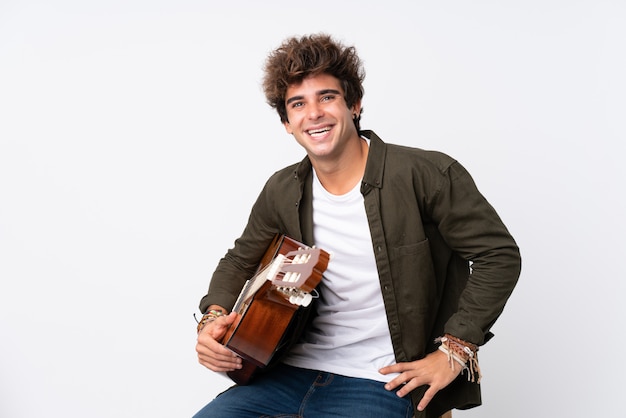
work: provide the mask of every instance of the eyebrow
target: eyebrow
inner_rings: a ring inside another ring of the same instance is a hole
[[[330,93],[331,94],[336,94],[340,96],[341,92],[335,89],[324,89],[319,91],[315,94],[318,96],[322,96]],[[301,96],[294,96],[288,99],[287,98],[286,104],[289,104],[295,101],[301,100],[305,97],[300,95]]]

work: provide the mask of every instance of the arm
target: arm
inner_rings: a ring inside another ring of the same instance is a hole
[[[518,246],[495,210],[478,190],[471,176],[458,162],[454,162],[447,169],[440,190],[431,202],[431,214],[444,240],[451,249],[465,259],[471,262],[471,273],[459,298],[457,311],[447,320],[443,332],[454,336],[477,346],[484,344],[489,337],[490,329],[500,315],[518,280],[521,268],[521,260]]]
[[[424,210],[427,218],[434,224],[446,247],[452,249],[456,254],[472,263],[471,273],[466,283],[460,283],[458,302],[457,312],[449,312],[443,331],[448,336],[442,348],[417,361],[400,363],[381,369],[381,373],[386,374],[395,372],[401,374],[386,385],[388,390],[398,389],[397,396],[404,396],[421,385],[429,386],[418,406],[418,410],[423,410],[437,392],[451,383],[466,366],[471,378],[479,375],[475,354],[479,346],[489,338],[489,330],[500,314],[517,281],[520,270],[520,257],[517,245],[493,208],[479,192],[467,171],[457,162],[451,161],[439,174],[436,186],[425,193]],[[449,343],[454,340],[460,341],[459,352],[454,351],[455,346]],[[467,346],[472,356],[463,350]]]

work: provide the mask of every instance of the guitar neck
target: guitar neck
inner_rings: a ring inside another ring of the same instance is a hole
[[[262,286],[265,281],[270,280],[268,275],[273,268],[274,262],[266,266],[251,279],[247,280],[235,303],[233,310],[239,312],[244,305],[249,303],[249,301],[254,295]]]

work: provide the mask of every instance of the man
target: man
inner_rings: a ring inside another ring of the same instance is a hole
[[[320,298],[314,302],[312,320],[302,336],[276,364],[247,385],[230,388],[197,413],[196,417],[257,417],[261,416],[436,417],[453,408],[468,408],[481,404],[476,352],[492,335],[489,331],[503,309],[517,281],[521,265],[518,247],[493,208],[479,192],[470,176],[458,162],[441,153],[386,144],[374,132],[360,130],[364,72],[354,47],[347,47],[323,34],[288,39],[267,57],[263,87],[269,104],[276,109],[286,130],[306,151],[305,159],[276,173],[269,179],[253,207],[245,230],[218,265],[200,307],[203,314],[196,348],[200,364],[218,373],[240,369],[242,360],[219,342],[236,315],[229,314],[246,279],[250,279],[275,234],[283,234],[333,254],[319,289]]]

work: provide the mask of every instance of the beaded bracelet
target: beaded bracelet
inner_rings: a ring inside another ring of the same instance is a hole
[[[460,339],[449,334],[445,334],[443,337],[439,337],[434,341],[441,343],[439,350],[447,354],[450,366],[454,371],[454,362],[460,364],[462,368],[461,373],[465,370],[468,370],[468,381],[479,383],[482,376],[479,368],[477,354],[478,346]]]
[[[219,317],[225,315],[224,311],[218,310],[210,310],[205,314],[203,315],[197,326],[197,332],[199,333],[204,327],[207,323],[212,322]]]

